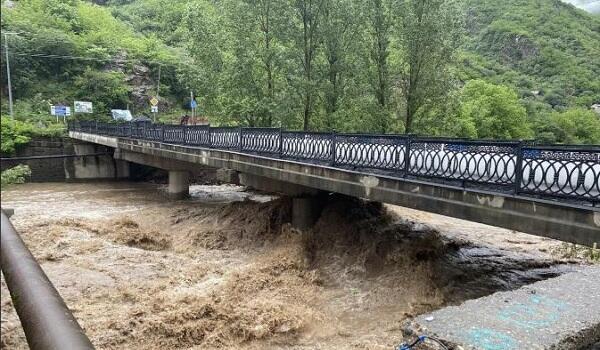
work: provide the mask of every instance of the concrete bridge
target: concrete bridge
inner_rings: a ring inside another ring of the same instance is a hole
[[[91,153],[96,144],[114,149],[114,160],[120,164],[131,162],[169,170],[169,194],[174,197],[182,197],[188,194],[189,172],[200,167],[218,168],[221,180],[244,185],[265,191],[280,192],[293,196],[293,224],[302,229],[310,227],[320,213],[319,192],[333,192],[407,207],[590,246],[600,241],[600,146],[578,147],[567,146],[545,147],[516,142],[473,141],[456,139],[415,138],[403,135],[365,135],[283,131],[271,128],[236,128],[143,124],[105,124],[82,122],[69,124],[69,137],[89,143]]]

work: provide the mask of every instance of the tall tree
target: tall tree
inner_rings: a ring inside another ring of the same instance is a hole
[[[325,72],[326,80],[324,92],[325,102],[325,127],[329,130],[334,129],[334,114],[339,110],[341,101],[344,95],[345,81],[349,68],[349,59],[352,54],[352,47],[355,46],[360,23],[357,19],[359,11],[354,0],[327,0],[323,8],[322,40],[326,65]]]
[[[222,45],[226,49],[228,58],[222,80],[224,91],[222,100],[224,107],[231,116],[240,123],[252,126],[272,126],[274,116],[278,60],[277,49],[280,44],[281,24],[286,14],[282,9],[279,2],[272,0],[231,0],[223,2],[224,12],[227,19],[227,25],[221,29],[230,34]]]
[[[206,112],[213,114],[223,113],[218,103],[222,90],[222,86],[220,81],[226,56],[223,49],[223,44],[226,40],[224,32],[219,29],[223,27],[223,19],[216,6],[207,0],[196,0],[188,3],[182,23],[189,37],[185,47],[197,64],[191,65],[186,65],[184,73],[186,83],[188,87],[193,88],[196,93],[203,100],[202,106]]]
[[[376,100],[378,105],[378,115],[376,119],[381,132],[387,132],[388,107],[390,92],[390,77],[388,61],[390,53],[390,38],[392,26],[390,8],[390,4],[388,0],[368,0],[367,7],[369,30],[371,38],[371,47],[369,56],[372,68],[374,72],[371,82]]]
[[[401,86],[405,109],[405,133],[413,132],[413,122],[422,110],[440,101],[451,88],[449,69],[460,42],[463,24],[458,5],[457,0],[400,0],[400,4],[397,8],[400,25],[397,34],[399,43],[403,56],[403,66],[401,74]]]
[[[314,62],[321,37],[319,30],[320,22],[325,0],[294,0],[294,8],[297,19],[299,23],[299,31],[294,35],[296,47],[299,48],[301,65],[301,69],[303,77],[300,86],[300,94],[303,101],[303,130],[309,130],[310,126],[310,120],[314,105],[317,78],[315,72],[315,64]]]

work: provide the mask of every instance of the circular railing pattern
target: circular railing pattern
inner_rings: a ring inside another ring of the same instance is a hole
[[[210,146],[210,127],[207,125],[194,125],[190,126],[180,126],[181,130],[185,133],[185,137],[181,137],[180,140],[185,138],[185,143],[188,144],[202,146]]]
[[[246,151],[262,153],[279,153],[279,147],[281,134],[281,130],[270,128],[242,128],[241,132],[242,146],[242,151]]]
[[[211,129],[210,135],[211,139],[211,147],[218,148],[224,148],[228,149],[235,148],[239,148],[240,132],[240,128],[230,127],[216,127]]]
[[[339,134],[335,136],[335,165],[347,165],[355,167],[360,167],[389,170],[403,170],[404,167],[406,144],[408,138],[395,136],[355,135],[343,134]]]
[[[331,160],[331,156],[333,141],[330,133],[301,132],[289,132],[287,131],[282,133],[283,137],[283,143],[281,152],[281,156],[296,159],[302,159],[322,161],[327,161]]]
[[[486,144],[451,143],[439,141],[415,141],[411,144],[410,155],[410,174],[475,182],[505,185],[511,184],[515,182],[516,154],[517,145],[511,146],[498,146]]]
[[[535,193],[566,197],[579,197],[600,200],[600,152],[596,151],[577,150],[569,151],[528,148],[523,151],[523,176],[521,186],[523,192]]]

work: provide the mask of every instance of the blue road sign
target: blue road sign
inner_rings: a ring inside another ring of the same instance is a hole
[[[190,104],[191,108],[193,109],[197,108],[197,102],[194,100],[192,100]]]
[[[64,117],[65,116],[70,116],[71,114],[70,107],[66,106],[58,105],[51,107],[51,113],[52,115]]]

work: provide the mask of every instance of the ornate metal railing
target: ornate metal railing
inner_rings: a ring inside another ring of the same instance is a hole
[[[553,199],[566,199],[593,205],[600,205],[600,146],[536,146],[526,142],[466,140],[462,139],[424,138],[402,135],[341,134],[331,133],[284,131],[277,128],[251,128],[167,125],[144,123],[113,124],[90,122],[71,122],[68,130],[104,135],[132,138],[175,144],[221,149],[313,163],[342,168],[388,175],[393,177],[426,179],[466,187],[487,188],[495,191]]]

